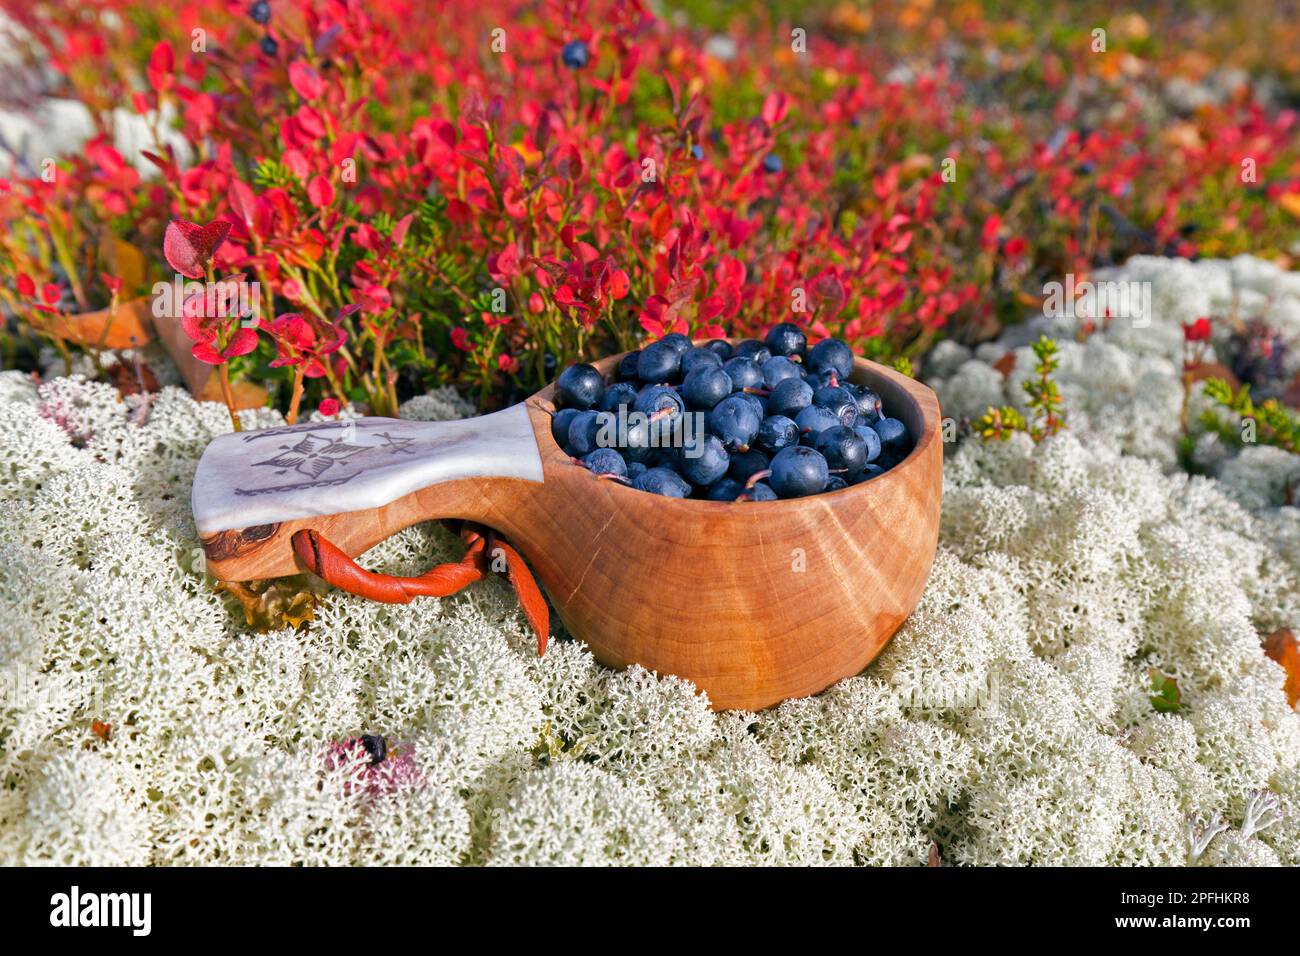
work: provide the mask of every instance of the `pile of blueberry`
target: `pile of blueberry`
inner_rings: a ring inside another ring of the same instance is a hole
[[[719,339],[698,347],[676,332],[621,359],[611,384],[590,364],[569,366],[556,381],[552,436],[567,454],[601,477],[623,482],[637,489],[671,497],[693,497],[719,501],[757,501],[799,497],[839,489],[873,478],[906,457],[914,441],[901,421],[884,415],[880,398],[873,390],[849,382],[854,359],[847,343],[829,338],[808,349],[805,334],[791,322],[776,325],[762,341],[750,339],[733,346]]]

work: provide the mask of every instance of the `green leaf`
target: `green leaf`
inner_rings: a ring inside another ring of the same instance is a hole
[[[1181,693],[1178,687],[1176,680],[1162,673],[1156,667],[1150,667],[1148,673],[1151,683],[1152,695],[1150,699],[1153,707],[1157,711],[1163,713],[1176,713],[1182,709]]]

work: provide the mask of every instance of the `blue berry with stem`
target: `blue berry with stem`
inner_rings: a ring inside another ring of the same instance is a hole
[[[774,355],[768,359],[761,365],[764,387],[770,390],[774,388],[783,381],[790,379],[801,379],[801,368],[786,356]]]
[[[585,41],[578,39],[570,41],[564,45],[561,55],[563,65],[572,70],[584,69],[589,64],[589,48]]]
[[[747,357],[760,365],[772,356],[772,352],[764,342],[754,339],[746,339],[737,344],[732,355],[740,357]]]
[[[555,394],[555,404],[560,408],[575,408],[581,410],[588,410],[598,405],[604,393],[604,380],[600,373],[590,364],[576,364],[565,369],[556,381]]]
[[[798,413],[794,420],[799,430],[801,444],[808,446],[814,446],[818,437],[823,431],[841,425],[839,418],[826,408],[816,405],[811,405]]]
[[[807,343],[805,332],[797,325],[790,322],[782,322],[774,326],[765,336],[764,343],[769,349],[773,356],[804,356]]]
[[[859,411],[859,421],[869,425],[884,417],[882,402],[878,393],[867,387],[851,387],[856,398]]]
[[[815,449],[823,455],[831,472],[851,477],[861,472],[868,462],[866,442],[851,428],[843,426],[836,426],[820,433],[815,444]]]
[[[754,474],[768,470],[770,464],[768,456],[758,449],[752,448],[748,451],[731,456],[728,474],[731,478],[743,484],[748,482]]]
[[[804,409],[813,404],[814,389],[806,382],[796,379],[786,379],[777,385],[768,396],[768,409],[771,414],[784,416],[793,419]]]
[[[733,395],[720,402],[708,414],[707,423],[709,431],[718,437],[729,452],[742,452],[747,451],[757,432],[762,416],[748,400],[749,396]]]
[[[881,439],[882,453],[901,458],[910,448],[911,441],[906,426],[898,419],[883,417],[871,425]]]
[[[706,494],[707,500],[728,502],[733,501],[744,491],[743,485],[729,477],[723,477],[711,485]]]
[[[271,10],[268,0],[257,0],[248,8],[248,13],[251,19],[259,25],[265,26],[269,21],[271,17]]]
[[[780,498],[800,497],[819,493],[824,489],[829,476],[829,470],[826,460],[821,453],[810,447],[799,445],[784,449],[773,458],[771,464],[771,474],[767,482]]]
[[[730,457],[719,439],[713,435],[703,435],[682,450],[680,465],[682,473],[692,484],[703,487],[707,487],[727,473],[730,462]]]
[[[850,427],[857,423],[859,411],[857,398],[853,393],[843,386],[826,386],[816,390],[813,397],[813,404],[825,408],[835,415],[841,425]]]
[[[622,456],[613,448],[600,447],[592,451],[581,459],[583,465],[594,474],[600,477],[617,478],[627,476],[627,465]]]
[[[748,488],[745,488],[737,499],[739,501],[766,501],[777,500],[779,496],[766,482],[758,481]]]
[[[842,380],[847,380],[851,374],[854,364],[852,350],[844,341],[832,338],[821,341],[808,352],[807,363],[812,372],[832,368]]]
[[[795,421],[784,415],[774,414],[763,419],[754,440],[757,447],[770,454],[774,454],[782,449],[799,443],[800,433]]]
[[[638,490],[673,498],[687,498],[692,490],[691,485],[680,475],[671,469],[662,467],[654,467],[642,472],[633,479],[632,486]]]

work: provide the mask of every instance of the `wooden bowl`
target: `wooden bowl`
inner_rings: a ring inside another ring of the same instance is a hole
[[[475,420],[429,423],[363,418],[354,429],[341,422],[221,436],[206,451],[195,478],[194,511],[212,574],[227,580],[250,580],[301,572],[289,539],[297,530],[314,529],[353,557],[410,524],[435,518],[463,518],[500,530],[529,560],[567,629],[609,667],[640,666],[692,680],[718,709],[756,709],[815,693],[867,666],[914,608],[925,585],[937,545],[942,479],[942,448],[938,401],[929,387],[884,367],[858,358],[852,380],[880,393],[887,413],[903,421],[917,441],[909,456],[881,476],[839,491],[792,500],[730,503],[664,498],[601,479],[571,461],[550,437],[553,384],[518,406]],[[608,377],[622,356],[611,356],[593,364]],[[258,466],[257,487],[238,487]],[[341,443],[363,451],[330,451]],[[390,446],[411,439],[403,452]],[[351,433],[348,444],[333,429]],[[325,457],[332,463],[313,476]]]

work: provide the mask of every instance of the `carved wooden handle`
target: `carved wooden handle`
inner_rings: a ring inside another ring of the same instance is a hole
[[[448,596],[481,579],[486,571],[486,540],[483,535],[471,531],[466,534],[468,549],[460,562],[438,565],[420,576],[404,577],[370,572],[360,567],[344,552],[314,530],[300,530],[291,537],[294,550],[307,569],[328,583],[346,592],[386,603],[408,603],[416,596]]]

